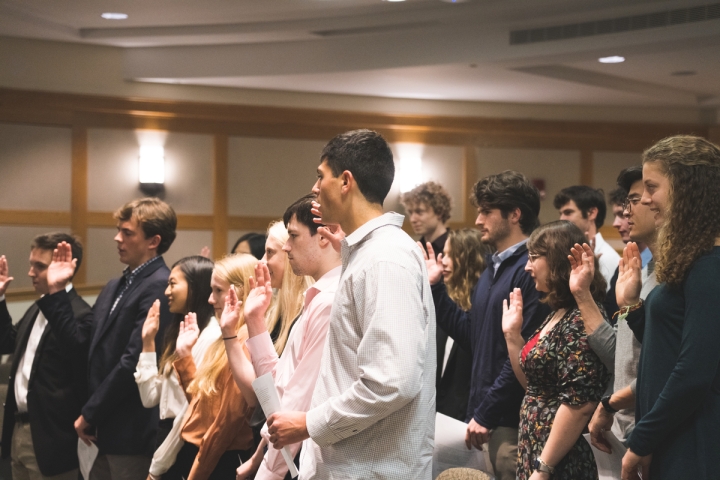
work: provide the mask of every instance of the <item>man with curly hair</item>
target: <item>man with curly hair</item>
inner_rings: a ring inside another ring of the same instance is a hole
[[[436,255],[442,252],[448,235],[447,223],[451,214],[451,197],[443,186],[435,182],[430,181],[419,185],[410,191],[402,195],[401,202],[405,209],[414,232],[421,237],[419,241],[426,250],[426,243],[431,243]]]

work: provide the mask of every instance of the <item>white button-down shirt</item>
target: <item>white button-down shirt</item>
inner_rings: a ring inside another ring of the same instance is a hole
[[[312,441],[305,442],[301,457],[300,479],[370,479],[427,480],[431,479],[435,413],[436,331],[434,307],[422,252],[413,240],[401,229],[404,216],[391,212],[367,222],[342,242],[343,271],[333,305],[328,336],[312,401],[312,409],[307,412],[306,423]]]
[[[48,324],[47,320],[43,315],[42,311],[38,311],[38,314],[33,325],[23,357],[18,364],[16,372],[14,388],[17,407],[20,413],[28,413],[27,396],[32,367],[38,346]],[[71,282],[64,288],[68,292],[73,288]]]

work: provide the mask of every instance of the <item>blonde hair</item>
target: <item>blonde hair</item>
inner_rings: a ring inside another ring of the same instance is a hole
[[[222,371],[228,364],[223,338],[217,338],[208,348],[194,379],[188,387],[188,392],[193,395],[198,394],[208,396],[218,393],[216,381]],[[255,267],[258,261],[254,256],[247,254],[231,254],[216,262],[213,271],[222,279],[228,282],[235,291],[240,301],[245,301],[249,293],[248,280],[254,273]],[[238,326],[238,331],[245,325],[244,316],[241,308]]]
[[[281,355],[287,342],[292,322],[299,314],[303,306],[303,293],[315,282],[310,276],[297,276],[293,272],[286,254],[283,251],[285,265],[281,286],[266,315],[267,331],[272,332],[276,327],[278,322],[282,322],[279,334],[274,344],[276,352]],[[282,221],[276,221],[271,223],[268,229],[268,240],[273,239],[284,246],[289,237],[287,230]]]

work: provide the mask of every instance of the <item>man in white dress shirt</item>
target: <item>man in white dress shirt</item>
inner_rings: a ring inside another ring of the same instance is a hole
[[[619,254],[603,238],[599,230],[603,226],[607,211],[604,195],[602,189],[595,189],[588,186],[578,185],[564,188],[556,196],[553,203],[560,215],[560,220],[567,220],[575,224],[588,238],[598,259],[600,271],[607,283],[607,289],[610,289],[611,281],[620,260]]]
[[[340,226],[347,235],[341,242],[342,273],[332,309],[329,332],[321,363],[320,371],[309,412],[278,412],[267,419],[270,442],[277,448],[310,438],[301,455],[300,480],[340,478],[429,480],[431,476],[434,430],[436,357],[434,308],[423,255],[420,249],[402,229],[403,216],[392,212],[384,214],[382,205],[394,179],[394,164],[389,146],[379,134],[368,130],[358,130],[339,135],[329,142],[322,152],[317,181],[312,190],[318,197],[323,224]],[[333,235],[328,228],[321,228],[322,235]]]

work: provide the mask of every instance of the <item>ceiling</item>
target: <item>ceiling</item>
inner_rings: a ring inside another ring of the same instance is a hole
[[[402,2],[375,0],[141,0],[0,0],[0,35],[116,46],[124,49],[126,80],[408,98],[584,105],[687,106],[708,110],[716,120],[720,101],[720,4],[712,4],[712,0],[603,0],[469,0],[452,4],[438,0],[409,0]],[[543,36],[560,39],[516,44],[510,43],[510,31],[533,30],[526,37],[537,39],[541,28],[547,28]],[[597,59],[612,54],[626,57],[625,63],[601,64]],[[99,16],[104,12],[128,13],[127,20],[105,20]],[[614,33],[602,33],[602,20],[613,20],[619,26]],[[595,35],[573,37],[573,32],[587,30],[593,21]],[[680,23],[669,20],[680,9],[688,17]]]

